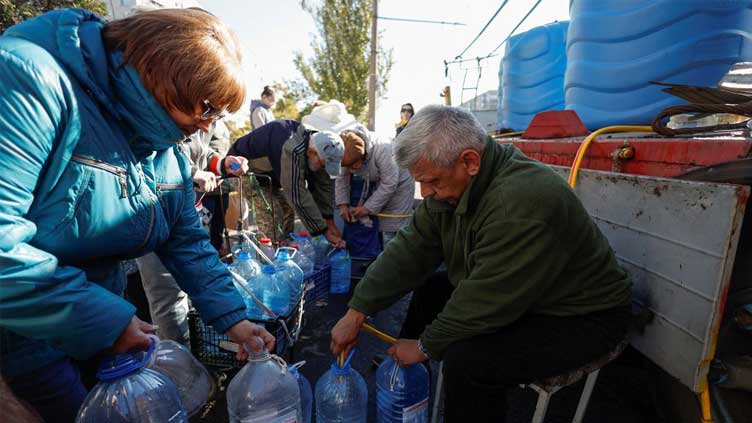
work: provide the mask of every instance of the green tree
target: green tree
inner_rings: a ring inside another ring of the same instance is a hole
[[[250,119],[244,122],[243,126],[238,126],[236,122],[229,120],[223,120],[224,123],[230,133],[230,142],[233,143],[239,138],[251,132],[251,124]]]
[[[372,0],[324,0],[317,6],[308,5],[305,1],[301,2],[302,7],[312,15],[315,21],[318,33],[311,42],[313,56],[307,59],[298,51],[293,62],[314,94],[324,101],[335,99],[343,102],[351,113],[361,120],[365,120],[368,102],[368,81],[370,69],[370,29],[372,17]],[[377,65],[379,79],[377,83],[377,98],[385,94],[392,63],[392,50],[379,49],[377,53]]]
[[[274,82],[271,87],[275,90],[277,101],[272,111],[276,119],[288,119],[299,120],[305,115],[310,113],[314,101],[316,97],[311,91],[308,85],[305,81],[297,80],[286,80],[282,82]]]
[[[82,8],[90,10],[98,14],[103,17],[107,15],[107,8],[105,3],[100,0],[0,0],[0,33],[4,32],[7,28],[20,22],[54,9],[65,8]]]

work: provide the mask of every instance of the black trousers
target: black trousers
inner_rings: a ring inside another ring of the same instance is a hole
[[[620,307],[580,316],[562,317],[533,314],[525,315],[494,333],[465,339],[451,344],[441,358],[443,363],[445,398],[445,421],[449,423],[473,421],[504,422],[506,418],[506,391],[511,387],[563,373],[581,366],[604,355],[614,348],[625,336],[631,313],[629,307]],[[437,272],[427,279],[427,284],[414,292],[400,338],[416,339],[444,307],[453,290],[445,272]]]

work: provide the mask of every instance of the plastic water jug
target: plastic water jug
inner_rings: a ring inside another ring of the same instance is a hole
[[[241,271],[236,262],[227,267],[233,276],[233,284],[243,299],[246,305],[246,317],[250,319],[260,319],[264,318],[264,313],[256,300],[262,301],[262,293],[258,285],[261,276],[261,272],[252,277],[247,279],[241,275]],[[255,301],[251,295],[252,292],[255,295],[256,299]]]
[[[350,289],[351,266],[351,262],[349,254],[346,249],[336,249],[331,252],[329,256],[329,262],[331,266],[331,282],[330,293],[337,294],[348,293]]]
[[[266,307],[279,316],[283,316],[287,314],[290,309],[291,296],[290,287],[287,282],[276,274],[275,265],[263,265],[261,276],[253,280],[261,293],[261,300]],[[265,316],[265,318],[271,318],[271,316]]]
[[[322,235],[320,235],[313,238],[312,243],[314,247],[315,253],[315,258],[314,262],[316,268],[320,268],[326,265],[328,259],[327,254],[329,251],[331,245],[327,239]]]
[[[362,376],[349,365],[352,353],[341,367],[335,362],[328,371],[321,376],[316,384],[315,390],[316,418],[317,423],[365,423],[367,419],[367,412],[368,392],[366,384]]]
[[[314,271],[314,262],[301,252],[301,246],[297,243],[293,243],[289,246],[299,251],[292,256],[292,260],[300,267],[304,274],[304,278],[308,278]]]
[[[259,247],[264,254],[271,260],[274,260],[275,250],[272,243],[272,239],[265,237],[259,238]]]
[[[302,418],[300,398],[300,391],[297,380],[287,368],[286,363],[280,358],[265,351],[261,353],[251,353],[248,363],[244,366],[232,380],[227,389],[227,404],[230,423],[293,423],[300,422]]]
[[[99,423],[103,422],[114,423],[188,423],[188,417],[175,384],[166,376],[145,367],[155,348],[156,342],[154,340],[146,354],[117,354],[104,360],[97,371],[98,382],[85,398],[76,418],[76,423]]]
[[[285,247],[280,247],[277,251],[276,258],[274,262],[275,269],[288,284],[291,292],[290,301],[290,306],[293,308],[299,299],[303,289],[304,271],[291,259],[296,253],[295,248]]]
[[[400,367],[388,356],[378,368],[376,376],[376,402],[377,422],[386,423],[407,421],[416,423],[428,422],[429,388],[428,372],[422,364]]]
[[[296,234],[292,233],[290,234],[293,240],[300,245],[300,251],[308,258],[312,261],[315,261],[315,257],[316,253],[314,246],[310,237],[307,231],[301,231]]]
[[[156,346],[145,368],[156,371],[167,377],[176,385],[182,401],[189,416],[193,415],[199,412],[209,397],[214,387],[214,382],[206,368],[193,356],[187,348],[176,342],[169,340],[157,340]]]
[[[246,279],[250,279],[260,273],[260,264],[255,258],[255,252],[250,245],[243,244],[233,246],[233,250],[234,261],[241,275]]]
[[[313,394],[311,386],[308,380],[297,370],[304,365],[306,361],[301,361],[289,366],[288,368],[292,374],[297,380],[300,391],[301,404],[303,420],[301,421],[304,423],[311,423],[313,403]]]

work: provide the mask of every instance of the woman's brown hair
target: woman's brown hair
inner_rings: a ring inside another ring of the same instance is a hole
[[[197,9],[161,9],[145,12],[107,23],[102,31],[106,48],[123,51],[125,62],[134,66],[138,72],[145,87],[165,109],[176,109],[188,114],[194,114],[196,106],[207,100],[214,106],[233,112],[240,108],[246,95],[246,89],[242,73],[242,54],[237,36],[215,17],[207,12]]]

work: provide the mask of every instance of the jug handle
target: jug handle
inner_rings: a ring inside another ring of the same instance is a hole
[[[334,252],[339,250],[343,250],[347,251],[347,249],[345,248],[333,248],[327,253],[327,257],[328,257]]]
[[[155,349],[157,339],[154,338],[156,337],[150,337],[150,345],[148,349],[144,355],[140,363],[141,367],[145,367],[147,364],[153,353]]]
[[[290,258],[292,259],[298,251],[297,249],[290,247],[279,247],[276,252],[275,254],[275,258],[279,253],[281,251],[288,251]]]

